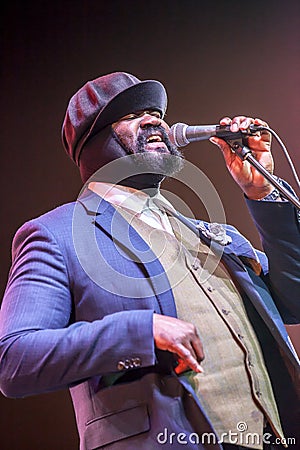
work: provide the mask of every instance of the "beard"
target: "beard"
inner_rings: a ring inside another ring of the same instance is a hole
[[[133,149],[117,135],[113,132],[115,138],[122,146],[125,150],[127,154],[131,156],[132,160],[136,166],[138,168],[144,173],[152,174],[157,179],[163,180],[162,179],[167,176],[171,176],[180,171],[184,165],[184,157],[181,151],[173,144],[172,144],[166,131],[162,126],[149,126],[139,133]],[[148,137],[158,132],[161,134],[163,143],[166,145],[167,150],[158,143],[157,148],[147,152]]]

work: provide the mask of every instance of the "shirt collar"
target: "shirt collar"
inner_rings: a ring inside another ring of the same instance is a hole
[[[102,182],[90,182],[88,188],[92,191],[116,207],[120,207],[125,208],[137,214],[139,214],[148,209],[158,209],[156,199],[163,208],[164,204],[169,210],[175,211],[171,203],[162,195],[158,189],[156,194],[153,196],[149,196],[146,192],[125,186]]]

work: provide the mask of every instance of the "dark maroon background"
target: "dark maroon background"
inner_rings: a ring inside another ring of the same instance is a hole
[[[3,292],[10,263],[10,244],[16,229],[25,221],[76,197],[82,186],[75,166],[64,153],[60,140],[60,130],[67,102],[72,94],[89,79],[117,70],[128,71],[143,79],[156,78],[165,83],[169,96],[169,106],[167,121],[171,124],[178,121],[194,124],[216,123],[224,115],[244,114],[264,118],[279,134],[286,144],[297,167],[300,161],[298,142],[300,109],[299,102],[300,72],[300,4],[299,0],[279,1],[271,0],[244,2],[239,0],[215,1],[188,0],[116,1],[11,1],[1,6],[1,68],[2,117],[1,122],[1,293]],[[18,400],[7,399],[0,395],[0,446],[2,450],[66,450],[77,449],[78,441],[69,394],[65,391]],[[227,221],[235,225],[259,247],[259,240],[244,204],[243,197],[227,173],[220,152],[208,142],[189,145],[185,152],[186,158],[202,169],[214,184],[220,195],[227,214]],[[295,186],[287,163],[278,146],[273,145],[277,174],[287,179]],[[168,183],[168,189],[173,189],[189,202],[189,194],[184,193],[176,183]],[[190,204],[195,209],[194,198]]]

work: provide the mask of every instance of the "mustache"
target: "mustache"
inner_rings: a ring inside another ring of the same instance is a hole
[[[170,144],[171,142],[169,138],[169,136],[165,129],[165,128],[160,125],[156,125],[158,126],[150,126],[141,130],[138,137],[138,140],[145,141],[146,141],[148,137],[158,132],[161,136],[162,137],[162,141],[166,144]]]
[[[159,133],[161,135],[162,141],[167,147],[170,153],[171,154],[177,156],[183,157],[183,154],[181,152],[171,141],[168,133],[164,127],[160,125],[156,125],[158,126],[150,126],[144,129],[140,130],[137,140],[137,144],[139,152],[143,152],[144,150],[144,146],[147,142],[148,137],[152,136],[151,135]]]

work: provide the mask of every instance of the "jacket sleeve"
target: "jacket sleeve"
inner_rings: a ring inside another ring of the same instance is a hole
[[[268,259],[269,271],[266,277],[274,300],[286,324],[299,323],[300,319],[300,240],[299,211],[288,202],[274,202],[256,201],[247,199],[247,204],[260,235],[263,247]]]
[[[126,360],[144,366],[155,364],[155,355],[152,331],[152,310],[121,311],[106,316],[100,320],[72,323],[73,305],[69,279],[66,265],[61,249],[49,230],[35,220],[27,223],[18,231],[14,239],[12,255],[13,261],[0,313],[0,387],[5,396],[18,397],[64,388],[92,376],[116,372],[118,368],[118,362]]]

